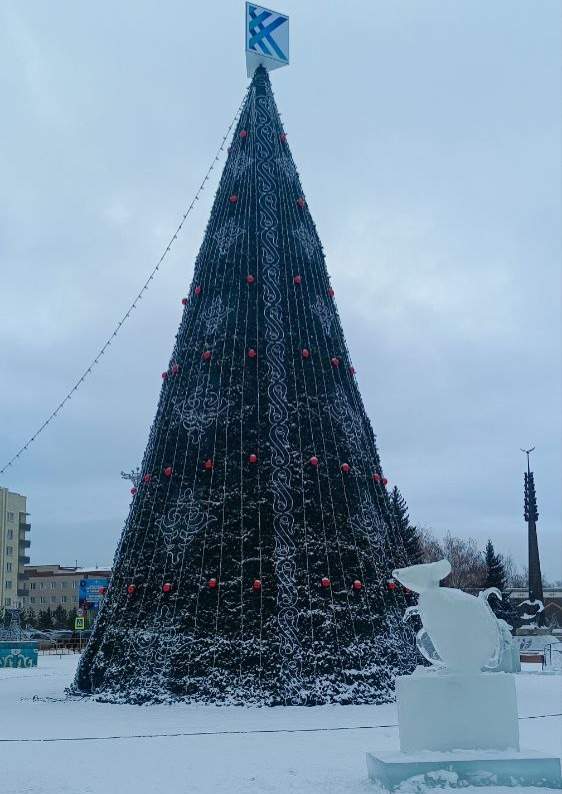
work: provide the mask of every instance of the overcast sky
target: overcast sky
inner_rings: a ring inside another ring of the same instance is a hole
[[[558,0],[401,0],[311,1],[284,0],[277,8],[291,15],[291,66],[273,73],[272,82],[311,210],[322,238],[343,324],[389,482],[399,484],[417,524],[493,542],[524,565],[527,551],[522,498],[524,459],[519,447],[534,444],[542,565],[547,578],[560,578],[561,499],[560,286],[561,230],[560,4]],[[0,311],[0,468],[52,410],[107,336],[156,261],[206,169],[246,87],[242,1],[78,3],[5,0],[0,7],[0,250],[2,307]],[[156,281],[101,364],[63,412],[0,482],[29,497],[33,563],[102,564],[110,562],[128,510],[130,485],[120,479],[120,471],[140,464],[187,288],[217,182],[217,173]]]

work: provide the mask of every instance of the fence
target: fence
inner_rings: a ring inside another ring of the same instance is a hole
[[[39,654],[44,655],[63,655],[81,653],[86,644],[86,640],[74,639],[69,639],[67,640],[39,640]]]
[[[562,671],[562,642],[558,642],[554,643],[551,643],[545,646],[543,653],[544,653],[544,657],[542,666],[544,670]]]

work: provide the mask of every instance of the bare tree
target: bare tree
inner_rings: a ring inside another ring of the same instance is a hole
[[[433,533],[427,528],[418,529],[424,562],[429,562],[445,558],[450,561],[452,569],[451,574],[442,582],[445,586],[463,589],[477,589],[483,587],[486,577],[486,567],[483,555],[474,538],[465,539],[453,535],[449,532],[441,539],[437,539]]]

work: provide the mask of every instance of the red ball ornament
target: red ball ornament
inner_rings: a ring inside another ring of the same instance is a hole
[[[238,200],[238,195],[236,194],[231,194],[229,198],[229,202],[232,204],[236,204]]]
[[[256,357],[257,353],[255,349],[251,348],[248,351],[248,357],[252,359]]]
[[[390,579],[388,580],[387,581],[387,588],[390,592],[391,591],[395,590],[397,586],[395,581],[394,579]]]
[[[295,275],[293,279],[293,281],[296,285],[300,285],[302,283],[302,279],[301,275]]]
[[[355,591],[359,591],[361,590],[363,586],[361,581],[357,579],[354,581],[352,586]]]
[[[262,590],[262,585],[261,580],[257,579],[255,579],[252,584],[252,588],[254,592],[258,592]]]
[[[253,453],[251,454],[250,454],[248,459],[249,463],[253,464],[257,463],[257,455]]]
[[[302,208],[304,207],[306,203],[304,197],[300,196],[297,200],[297,202],[298,206]]]
[[[318,464],[319,462],[317,457],[316,456],[312,456],[309,461],[310,465],[314,466],[314,467],[318,466]]]
[[[336,368],[339,367],[340,363],[340,359],[337,357],[333,357],[332,356],[331,361],[332,366]]]
[[[388,480],[386,478],[382,478],[382,482],[383,486],[386,486],[388,484]]]
[[[356,371],[354,367],[352,366],[350,366],[349,368],[349,372],[353,377],[356,373]]]
[[[169,478],[172,476],[173,472],[173,468],[171,466],[167,466],[169,467],[164,468],[163,472],[165,476]]]
[[[131,595],[135,593],[137,588],[136,587],[134,584],[129,584],[127,587],[127,592],[130,596]]]
[[[187,297],[183,297],[181,302],[183,306],[187,305],[188,301],[188,299]]]
[[[327,291],[328,296],[332,298],[334,297],[335,293],[336,292],[332,289],[334,288],[329,288]]]
[[[204,469],[208,471],[213,469],[213,460],[211,459],[207,459],[204,463]]]
[[[284,132],[283,131],[280,135],[280,141],[283,143],[285,143],[287,139],[287,134]]]
[[[241,130],[239,134],[240,138],[245,138],[248,136],[248,132],[245,130]]]
[[[208,581],[208,585],[209,589],[216,589],[218,583],[216,578],[210,578]]]
[[[249,284],[249,285],[254,283],[255,282],[255,278],[252,274],[248,274],[246,277],[246,283]]]
[[[162,590],[164,593],[168,593],[172,591],[173,590],[173,586],[171,583],[167,582],[162,585]]]
[[[341,465],[341,469],[344,473],[348,473],[349,472],[351,467],[350,466],[348,463],[344,463]]]
[[[148,484],[151,480],[151,475],[149,474],[145,474],[143,478],[143,482],[146,484]]]
[[[321,580],[321,586],[326,589],[330,587],[331,586],[331,582],[329,578],[327,577],[323,577]]]
[[[180,370],[180,366],[178,364],[174,364],[172,367],[172,373],[173,375],[177,375],[178,374]]]
[[[372,479],[375,483],[379,483],[381,480],[381,478],[379,474],[376,473],[372,475]]]
[[[103,586],[101,587],[100,587],[98,591],[100,595],[105,595],[106,593],[107,588]]]
[[[194,290],[194,294],[197,296],[199,296],[201,294],[202,290],[201,286],[196,286]]]
[[[310,351],[306,348],[305,347],[302,351],[302,356],[304,359],[308,359],[310,356]]]
[[[208,361],[211,359],[212,355],[211,351],[204,351],[202,355],[203,360]]]
[[[138,488],[134,487],[130,489],[130,493],[133,495],[135,495],[137,493],[137,489]]]
[[[167,372],[162,372],[162,374],[161,376],[163,380],[166,380],[168,377],[168,372],[166,371]]]

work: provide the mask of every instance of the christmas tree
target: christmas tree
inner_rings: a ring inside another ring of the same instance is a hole
[[[401,621],[406,602],[401,588],[392,580],[392,570],[410,562],[386,486],[372,428],[364,409],[337,310],[320,243],[276,107],[267,71],[261,66],[255,72],[232,141],[200,252],[170,362],[165,370],[159,402],[125,528],[115,558],[113,576],[72,689],[115,702],[154,702],[178,699],[216,703],[269,704],[374,703],[392,699],[395,675],[411,671],[416,662],[412,633]]]

